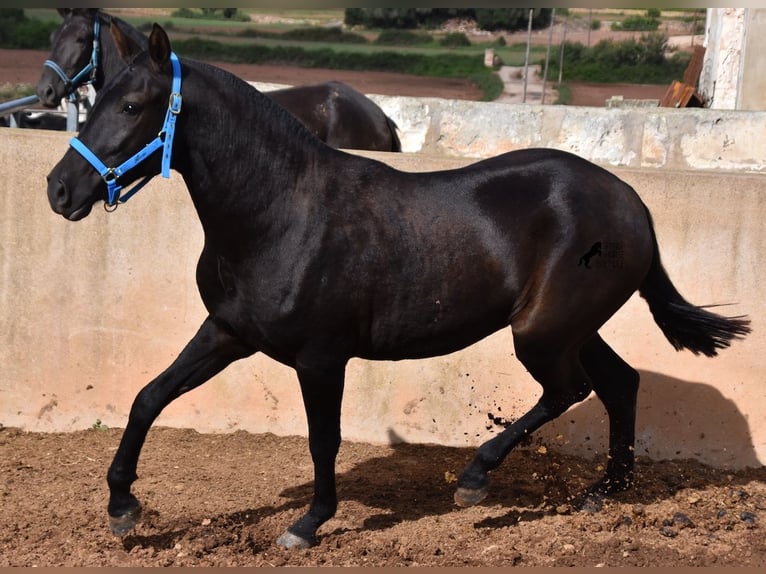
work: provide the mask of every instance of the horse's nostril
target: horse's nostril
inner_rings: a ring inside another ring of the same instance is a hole
[[[55,99],[55,91],[52,84],[47,84],[45,87],[39,88],[38,87],[37,94],[39,98],[44,105],[51,105],[56,103]]]
[[[70,197],[68,189],[63,179],[59,178],[57,185],[54,191],[54,198],[57,205],[61,207],[65,207],[68,206]]]

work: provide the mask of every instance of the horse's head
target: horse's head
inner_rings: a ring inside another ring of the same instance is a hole
[[[104,169],[122,167],[126,161],[136,157],[161,130],[171,94],[173,77],[170,42],[163,29],[155,24],[150,37],[148,51],[144,51],[138,44],[123,32],[118,24],[113,23],[111,27],[113,38],[120,54],[127,65],[99,93],[95,104],[78,138],[73,139],[72,146],[48,175],[48,197],[52,210],[71,220],[81,219],[89,214],[94,203],[103,200],[115,203],[109,195],[107,181],[111,180],[125,186],[141,177],[159,174],[161,165],[161,153],[147,153],[146,158],[123,173],[121,169],[108,173],[101,173],[94,167],[95,163],[75,148],[75,144],[90,151]]]
[[[94,69],[90,64],[94,54],[94,39],[98,41],[94,34],[98,31],[96,24],[99,19],[99,10],[89,8],[57,9],[64,19],[62,24],[51,36],[52,49],[37,85],[37,94],[42,104],[49,107],[56,107],[62,98],[66,97],[82,83],[88,80]]]

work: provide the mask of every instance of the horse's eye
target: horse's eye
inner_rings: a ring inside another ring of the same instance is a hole
[[[130,102],[126,102],[123,107],[123,113],[133,116],[137,115],[141,110],[141,106],[137,104]]]

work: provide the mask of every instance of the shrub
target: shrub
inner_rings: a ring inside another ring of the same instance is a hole
[[[202,19],[222,19],[240,21],[246,22],[251,20],[249,15],[241,12],[236,8],[201,8],[199,12],[190,8],[182,7],[172,12],[171,16],[179,18]]]
[[[690,57],[687,53],[679,53],[669,59],[665,57],[667,46],[667,35],[656,33],[641,35],[639,40],[630,39],[619,42],[604,39],[589,49],[580,43],[565,42],[564,47],[564,63],[563,78],[570,80],[601,82],[623,82],[664,84],[681,77]],[[558,58],[553,58],[549,64],[557,73],[559,62]]]
[[[0,10],[0,47],[12,49],[49,49],[51,33],[58,28],[58,23],[52,21],[48,22],[27,18],[22,9],[4,8]]]
[[[433,42],[433,38],[430,34],[414,32],[407,30],[385,29],[379,35],[374,43],[380,45],[388,45],[407,46],[427,44]]]
[[[612,30],[623,31],[656,31],[659,27],[659,20],[655,18],[646,17],[638,15],[627,16],[622,22],[615,22],[612,26]]]
[[[477,24],[481,29],[493,31],[503,29],[508,30],[527,29],[529,22],[529,8],[496,8],[492,9],[486,8],[474,10]],[[551,16],[552,10],[549,8],[534,8],[532,26],[535,29],[546,28],[551,22]]]
[[[475,19],[479,27],[486,30],[506,29],[511,30],[526,28],[528,24],[528,8],[416,8],[345,8],[344,22],[350,26],[365,26],[369,28],[387,28],[410,29],[420,27],[434,28],[453,18]],[[533,16],[533,28],[545,28],[550,22],[552,9],[548,8],[535,8]]]
[[[282,33],[279,37],[290,40],[316,42],[341,43],[349,43],[358,44],[367,43],[367,39],[363,35],[345,32],[338,26],[330,27],[314,27],[294,29]]]
[[[457,32],[455,33],[450,33],[443,37],[439,42],[440,45],[447,47],[464,47],[471,46],[471,42],[465,34],[461,32]]]

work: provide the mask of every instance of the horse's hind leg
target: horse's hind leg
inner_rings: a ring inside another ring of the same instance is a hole
[[[597,334],[596,336],[585,344],[581,352],[581,361],[592,382],[593,389],[606,408],[609,419],[609,448],[606,472],[603,478],[591,488],[582,506],[584,510],[594,511],[600,509],[602,497],[631,487],[633,476],[636,408],[639,380],[639,374],[614,352]]]
[[[458,482],[458,489],[455,494],[455,502],[460,506],[468,506],[479,503],[486,495],[489,482],[488,472],[498,467],[509,453],[522,439],[547,422],[556,418],[574,404],[584,399],[592,391],[588,377],[583,369],[576,351],[565,352],[552,350],[554,347],[539,340],[534,342],[514,334],[517,356],[533,376],[543,387],[543,394],[535,406],[528,412],[496,436],[480,446],[474,458],[461,475]]]
[[[234,361],[253,353],[212,320],[208,318],[172,365],[141,390],[134,400],[127,425],[107,476],[110,493],[108,508],[111,529],[115,535],[123,535],[134,526],[140,513],[140,504],[130,491],[131,484],[137,479],[136,472],[139,455],[150,426],[165,406],[182,394],[200,385]]]

